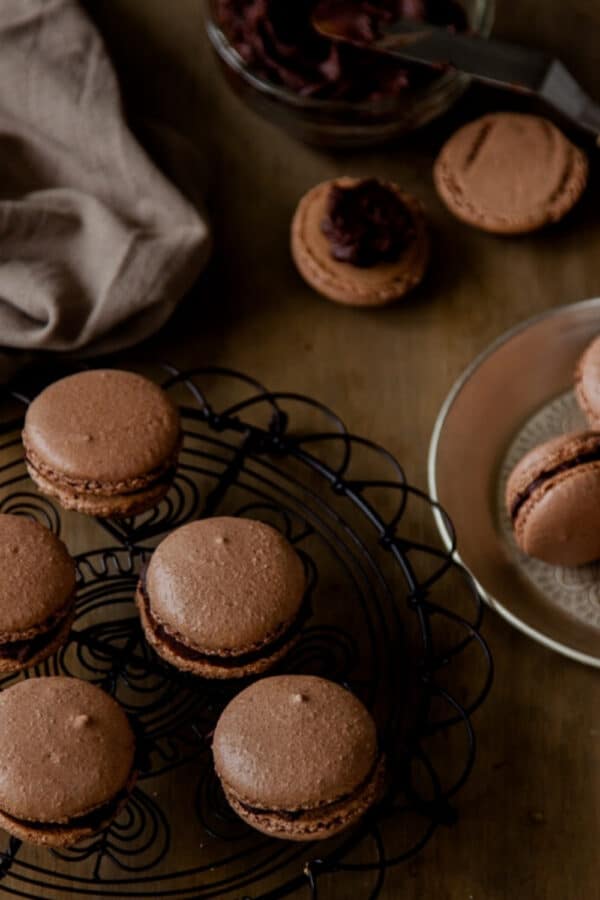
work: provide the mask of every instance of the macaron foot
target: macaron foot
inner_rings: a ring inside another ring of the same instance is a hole
[[[291,812],[273,810],[263,811],[249,807],[238,799],[224,787],[225,794],[230,805],[240,818],[253,828],[271,837],[298,842],[324,840],[333,837],[357,824],[374,804],[380,800],[384,792],[385,774],[385,758],[380,757],[374,773],[364,786],[351,797],[315,810],[299,810]]]
[[[146,488],[130,493],[104,495],[100,493],[88,493],[76,490],[70,485],[61,484],[59,480],[53,480],[41,474],[26,458],[26,468],[31,479],[42,493],[58,501],[62,508],[101,518],[122,518],[139,514],[156,506],[167,495],[173,480],[162,480]]]

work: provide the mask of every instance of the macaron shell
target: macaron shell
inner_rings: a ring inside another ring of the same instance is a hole
[[[164,391],[156,384],[137,374],[118,370],[91,370],[66,377],[52,384],[38,395],[29,406],[25,419],[23,438],[26,449],[52,471],[74,479],[113,483],[130,479],[161,468],[176,453],[180,435],[180,421],[178,411]]]
[[[33,637],[39,632],[40,627],[47,619],[63,609],[75,592],[75,564],[62,541],[45,527],[29,518],[22,516],[0,514],[0,570],[2,574],[0,581],[0,641]]]
[[[328,839],[353,826],[363,817],[370,807],[380,799],[383,793],[384,785],[385,764],[382,758],[373,775],[361,791],[351,799],[329,808],[304,813],[298,818],[288,819],[272,811],[268,813],[256,813],[244,807],[231,792],[224,788],[227,800],[236,813],[254,829],[275,838],[298,841],[311,841]]]
[[[398,195],[411,214],[414,222],[415,236],[397,261],[382,263],[366,268],[361,268],[335,260],[331,255],[329,241],[321,230],[321,224],[326,212],[327,197],[333,183],[351,187],[361,179],[347,177],[324,182],[311,189],[301,200],[292,221],[291,234],[291,252],[300,273],[313,288],[331,300],[344,304],[358,306],[377,306],[389,303],[402,297],[422,280],[429,257],[429,237],[422,206],[413,196],[402,191],[393,183],[387,183]]]
[[[314,676],[295,675],[269,677],[256,682],[236,696],[223,711],[216,726],[213,743],[215,767],[225,787],[239,801],[260,809],[293,811],[312,809],[334,802],[356,791],[371,774],[377,755],[377,741],[375,725],[369,713],[359,700],[339,685]]]
[[[583,465],[560,474],[543,485],[524,505],[515,524],[515,534],[520,547],[529,555],[555,565],[576,566],[600,559],[600,463]]]
[[[304,568],[300,559],[287,540],[274,528],[256,520],[230,517],[217,517],[190,523],[171,533],[156,549],[149,564],[146,576],[146,588],[152,616],[180,641],[202,652],[232,654],[258,649],[285,629],[298,615],[306,588]]]
[[[168,492],[172,482],[168,480],[150,484],[147,488],[130,493],[121,494],[117,493],[105,495],[100,493],[77,490],[65,482],[50,480],[26,462],[26,468],[32,480],[43,493],[57,500],[64,509],[74,510],[84,514],[101,518],[116,517],[114,518],[136,515],[157,505]]]
[[[136,593],[136,603],[145,637],[148,642],[164,661],[181,671],[187,672],[201,678],[212,679],[233,679],[259,676],[269,670],[289,652],[299,639],[300,635],[296,634],[274,652],[266,653],[264,657],[243,665],[235,666],[225,666],[219,665],[218,660],[210,661],[199,659],[191,659],[180,654],[166,642],[157,635],[147,615],[143,597],[139,589]]]
[[[590,452],[597,448],[600,450],[600,433],[591,431],[566,433],[551,439],[531,449],[517,464],[509,476],[506,487],[506,504],[507,510],[510,516],[514,505],[519,498],[530,486],[536,480],[556,467],[575,458],[580,454]]]
[[[116,797],[130,781],[134,759],[134,738],[126,716],[118,704],[98,687],[75,678],[49,677],[21,681],[0,693],[0,810],[9,816],[31,823],[69,824],[69,819],[84,815]]]
[[[575,379],[575,391],[577,400],[591,427],[600,428],[600,335],[586,349],[580,359],[576,368]]]
[[[531,231],[562,218],[578,200],[587,183],[588,163],[585,154],[571,143],[549,120],[536,116],[513,113],[493,113],[485,116],[462,127],[446,142],[434,165],[434,179],[439,195],[454,215],[471,225],[495,233],[516,234]]]

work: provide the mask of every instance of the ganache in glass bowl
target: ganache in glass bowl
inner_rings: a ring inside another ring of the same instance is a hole
[[[451,71],[438,74],[423,66],[404,66],[396,60],[384,60],[362,48],[336,45],[315,33],[309,21],[317,0],[206,0],[208,36],[229,85],[250,107],[301,140],[326,147],[355,147],[380,143],[425,124],[448,109],[460,96],[468,84],[467,76]],[[425,17],[434,24],[488,35],[493,21],[494,0],[429,0],[365,0],[363,5],[367,13],[394,20],[402,15],[420,21]]]

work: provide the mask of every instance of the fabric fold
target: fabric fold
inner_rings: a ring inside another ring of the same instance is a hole
[[[0,344],[5,347],[38,350],[104,353],[130,346],[150,335],[164,323],[204,266],[210,251],[210,236],[206,219],[157,168],[129,130],[124,117],[117,80],[100,35],[76,0],[2,0],[0,7]],[[178,183],[193,180],[188,147],[183,164],[188,170]],[[176,146],[168,156],[177,157]]]

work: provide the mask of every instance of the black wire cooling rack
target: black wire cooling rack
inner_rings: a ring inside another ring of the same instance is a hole
[[[34,489],[25,471],[20,440],[22,411],[0,426],[0,511],[32,515],[67,540],[78,564],[77,618],[69,641],[55,657],[22,675],[1,679],[2,689],[19,677],[53,674],[77,675],[96,683],[120,700],[137,732],[140,779],[129,804],[107,832],[65,851],[39,851],[6,836],[0,844],[0,892],[18,897],[53,900],[68,896],[94,898],[278,898],[290,895],[317,898],[322,879],[339,879],[336,895],[358,897],[357,876],[365,897],[377,898],[389,868],[410,859],[429,841],[438,826],[455,822],[454,798],[470,774],[476,750],[471,716],[491,688],[492,659],[480,631],[483,605],[471,578],[437,542],[432,513],[437,504],[407,482],[402,468],[390,453],[370,441],[349,433],[337,415],[315,400],[297,394],[270,392],[249,376],[217,367],[184,372],[163,366],[163,385],[181,406],[185,443],[173,488],[156,509],[132,519],[93,521],[94,539],[86,525],[85,547],[77,547],[79,514],[66,513]],[[257,517],[278,527],[297,548],[309,569],[313,615],[302,631],[301,639],[277,671],[308,672],[332,678],[356,692],[373,711],[390,766],[390,783],[384,800],[353,831],[326,842],[301,845],[264,838],[245,826],[228,808],[211,765],[210,742],[218,713],[240,688],[240,683],[211,683],[180,674],[161,662],[143,640],[132,599],[139,570],[160,538],[189,520],[217,514]],[[66,372],[30,376],[10,393],[23,405],[45,384]]]

